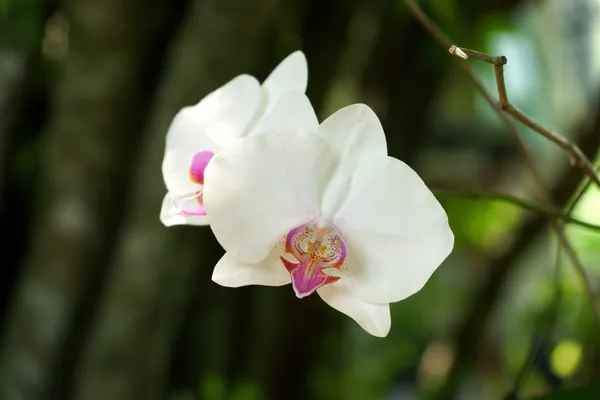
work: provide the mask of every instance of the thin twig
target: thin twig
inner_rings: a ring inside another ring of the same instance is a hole
[[[555,293],[545,312],[538,320],[534,334],[534,339],[540,329],[543,322],[542,320],[544,316],[550,319],[547,329],[537,347],[532,339],[532,346],[515,380],[512,390],[505,398],[505,400],[510,400],[518,398],[518,393],[522,384],[526,379],[529,372],[539,355],[544,349],[549,341],[558,318],[557,317],[559,307],[562,293],[562,289],[560,277],[560,256],[561,248],[558,246],[556,257],[555,274],[554,278],[555,284]],[[589,178],[586,177],[577,192],[567,210],[566,217],[571,216],[575,208],[592,182]]]
[[[558,246],[556,257],[555,274],[554,278],[555,284],[555,293],[545,312],[538,320],[534,334],[534,340],[532,340],[532,345],[522,367],[517,375],[512,389],[505,398],[506,400],[518,399],[518,393],[529,372],[539,355],[548,343],[552,334],[556,321],[562,293],[562,289],[560,277],[560,256],[561,248]],[[571,216],[575,208],[592,182],[587,176],[577,192],[568,208],[566,215],[567,217]],[[540,330],[543,322],[542,320],[544,316],[550,319],[547,329],[537,347],[534,341]]]
[[[535,163],[532,155],[524,143],[519,132],[510,119],[503,113],[483,84],[477,77],[471,68],[470,64],[461,57],[455,57],[460,67],[467,75],[488,104],[496,110],[500,118],[505,126],[516,141],[517,145],[534,177],[536,183],[545,203],[549,206],[553,207],[553,202],[540,171]],[[554,219],[550,219],[550,226],[555,232],[560,244],[563,246],[568,257],[578,273],[582,281],[590,304],[598,323],[600,323],[600,306],[596,301],[596,295],[590,283],[584,268],[582,264],[565,235],[559,223]],[[414,0],[403,0],[405,4],[412,14],[433,37],[445,48],[450,48],[454,45],[447,35],[427,16]],[[595,170],[592,176],[588,175],[591,180],[598,179]],[[505,91],[500,95],[506,95]]]
[[[507,58],[504,56],[499,56],[497,57],[488,55],[488,54],[473,50],[460,47],[454,45],[449,48],[450,54],[455,55],[459,57],[464,59],[473,58],[498,66],[504,66],[507,62]]]
[[[507,92],[504,76],[504,70],[503,66],[507,63],[506,57],[502,56],[496,57],[480,52],[452,45],[449,53],[463,59],[465,58],[459,52],[465,53],[468,57],[492,64],[494,67],[498,93],[499,97],[498,107],[502,110],[527,127],[540,134],[560,147],[568,156],[572,166],[576,166],[582,169],[585,174],[597,185],[600,187],[600,178],[596,172],[593,165],[577,145],[571,142],[563,136],[543,126],[522,112],[517,107],[510,103]]]
[[[472,70],[470,64],[463,59],[457,57],[457,61],[459,66],[471,80],[473,84],[483,97],[486,102],[498,112],[498,115],[505,126],[516,141],[519,149],[522,153],[533,175],[541,193],[544,197],[546,201],[550,203],[551,199],[545,186],[543,178],[537,167],[531,154],[520,137],[520,133],[504,113],[498,109],[496,102]],[[423,11],[414,0],[403,0],[405,4],[412,13],[427,31],[445,48],[451,48],[453,45],[450,39]]]
[[[443,189],[433,188],[432,191],[436,196],[443,197],[454,197],[470,199],[480,199],[492,201],[500,201],[527,210],[550,217],[554,217],[559,219],[566,223],[572,224],[591,229],[600,232],[600,225],[596,225],[573,217],[569,213],[565,213],[557,208],[548,207],[513,196],[499,193],[491,193],[483,191],[470,189],[469,190]]]
[[[560,261],[562,248],[558,246],[555,260],[554,281],[554,293],[548,305],[545,310],[537,319],[531,346],[523,364],[515,379],[512,389],[506,396],[504,400],[509,400],[518,399],[518,394],[530,371],[534,366],[539,357],[541,352],[546,348],[552,336],[557,321],[563,293],[562,287]],[[541,331],[545,329],[545,333]],[[536,338],[538,342],[536,345]]]
[[[572,215],[573,212],[579,202],[582,198],[585,193],[592,183],[592,180],[587,177],[586,177],[583,182],[578,189],[576,193],[573,197],[571,202],[567,209],[567,215]],[[597,173],[600,169],[600,166],[595,169]]]

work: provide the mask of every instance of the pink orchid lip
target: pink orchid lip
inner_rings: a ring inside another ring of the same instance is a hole
[[[189,177],[192,182],[200,184],[204,184],[204,177],[205,169],[215,153],[211,151],[202,151],[193,154],[189,170]]]
[[[174,199],[173,204],[180,214],[186,216],[202,216],[207,214],[203,202],[203,188],[201,188],[191,195]],[[193,154],[188,173],[190,181],[197,184],[202,185],[204,184],[204,174],[207,166],[215,153],[211,151],[201,151]],[[183,204],[189,201],[194,201],[195,205],[189,209]]]
[[[282,256],[280,259],[291,276],[293,288],[298,298],[306,297],[325,285],[338,281],[340,277],[326,275],[323,271],[330,268],[341,269],[347,256],[347,249],[345,243],[335,229],[330,226],[321,227],[316,223],[309,223],[297,227],[289,231],[285,239],[285,252],[294,256],[298,260],[297,264],[288,260]]]
[[[179,198],[178,200],[174,199],[173,201],[173,205],[181,215],[188,216],[201,216],[206,215],[206,211],[203,202],[203,194],[201,190],[193,195]],[[183,204],[185,201],[196,200],[197,204],[195,208],[188,210]]]

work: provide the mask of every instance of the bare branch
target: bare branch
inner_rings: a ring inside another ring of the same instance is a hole
[[[569,158],[571,165],[581,168],[586,175],[597,185],[600,187],[600,179],[589,159],[583,153],[578,146],[572,143],[563,136],[543,126],[522,112],[515,106],[511,104],[508,98],[504,76],[504,71],[503,67],[507,62],[506,57],[502,56],[496,57],[476,51],[452,45],[449,53],[465,60],[461,53],[478,60],[492,64],[494,67],[499,99],[498,106],[502,110],[524,125],[548,139],[564,150]]]
[[[536,184],[545,204],[553,208],[553,202],[542,176],[535,162],[531,153],[524,143],[519,132],[513,123],[497,105],[490,94],[485,88],[483,84],[477,77],[473,71],[469,63],[461,57],[457,57],[458,64],[467,75],[488,104],[496,110],[502,122],[516,141],[519,149],[524,157],[526,162],[534,177]],[[556,219],[551,219],[550,224],[571,262],[580,276],[589,301],[598,323],[600,324],[600,307],[596,301],[596,295],[590,283],[583,266],[563,231],[561,226]],[[451,49],[454,46],[449,38],[423,11],[414,0],[403,0],[405,4],[412,14],[433,37],[445,48]],[[501,94],[505,96],[508,102],[505,89]]]
[[[494,57],[484,53],[477,51],[469,49],[463,48],[454,45],[449,48],[450,54],[457,56],[463,59],[473,58],[501,67],[507,63],[507,58],[503,56]]]

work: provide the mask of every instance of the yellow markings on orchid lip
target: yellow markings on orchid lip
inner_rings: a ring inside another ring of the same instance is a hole
[[[315,264],[322,259],[325,252],[327,248],[325,245],[320,245],[313,241],[308,241],[308,257],[310,261],[307,267],[307,271],[310,273]]]
[[[201,184],[205,183],[204,182],[203,179],[201,179],[193,174],[191,170],[190,169],[188,176],[190,181],[194,183]]]
[[[325,251],[326,251],[327,247],[324,245],[317,244],[317,243],[313,241],[309,241],[308,244],[308,254],[309,258],[313,261],[316,261],[322,258]]]

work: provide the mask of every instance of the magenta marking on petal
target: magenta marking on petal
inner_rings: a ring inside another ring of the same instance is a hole
[[[292,286],[298,298],[302,298],[311,294],[323,285],[337,281],[340,277],[333,277],[325,275],[320,268],[316,267],[304,266],[302,264],[291,272]]]
[[[347,248],[344,241],[342,240],[340,235],[335,228],[330,228],[335,234],[334,242],[330,243],[337,249],[337,251],[329,253],[323,260],[326,264],[333,263],[326,268],[334,268],[340,270],[344,263],[347,256]]]
[[[193,210],[186,210],[180,209],[179,211],[182,215],[191,216],[201,216],[206,215],[206,211],[203,205],[201,203],[197,209]]]
[[[287,253],[296,254],[296,252],[304,254],[304,251],[298,245],[302,240],[298,236],[308,229],[307,226],[309,225],[301,225],[297,227],[290,230],[286,236],[285,246],[285,250]]]
[[[281,257],[282,262],[291,275],[293,289],[299,298],[305,297],[311,294],[321,286],[335,282],[341,278],[327,275],[323,271],[330,268],[341,269],[347,255],[347,248],[341,237],[333,227],[321,228],[312,223],[299,226],[289,231],[285,239],[285,252],[291,254],[298,260],[298,263],[291,262]]]
[[[203,202],[203,195],[201,190],[193,195],[181,198],[177,201],[173,200],[173,205],[178,211],[181,215],[188,216],[199,216],[206,215],[206,211]],[[190,210],[186,209],[183,205],[184,202],[190,200],[194,200],[198,201],[196,207]]]
[[[298,267],[299,265],[298,263],[294,263],[289,261],[282,257],[280,257],[281,260],[285,267],[290,273]]]
[[[195,153],[192,157],[189,170],[189,176],[191,181],[195,183],[202,184],[204,183],[204,173],[207,166],[209,162],[214,155],[213,151],[200,151],[202,152]]]

